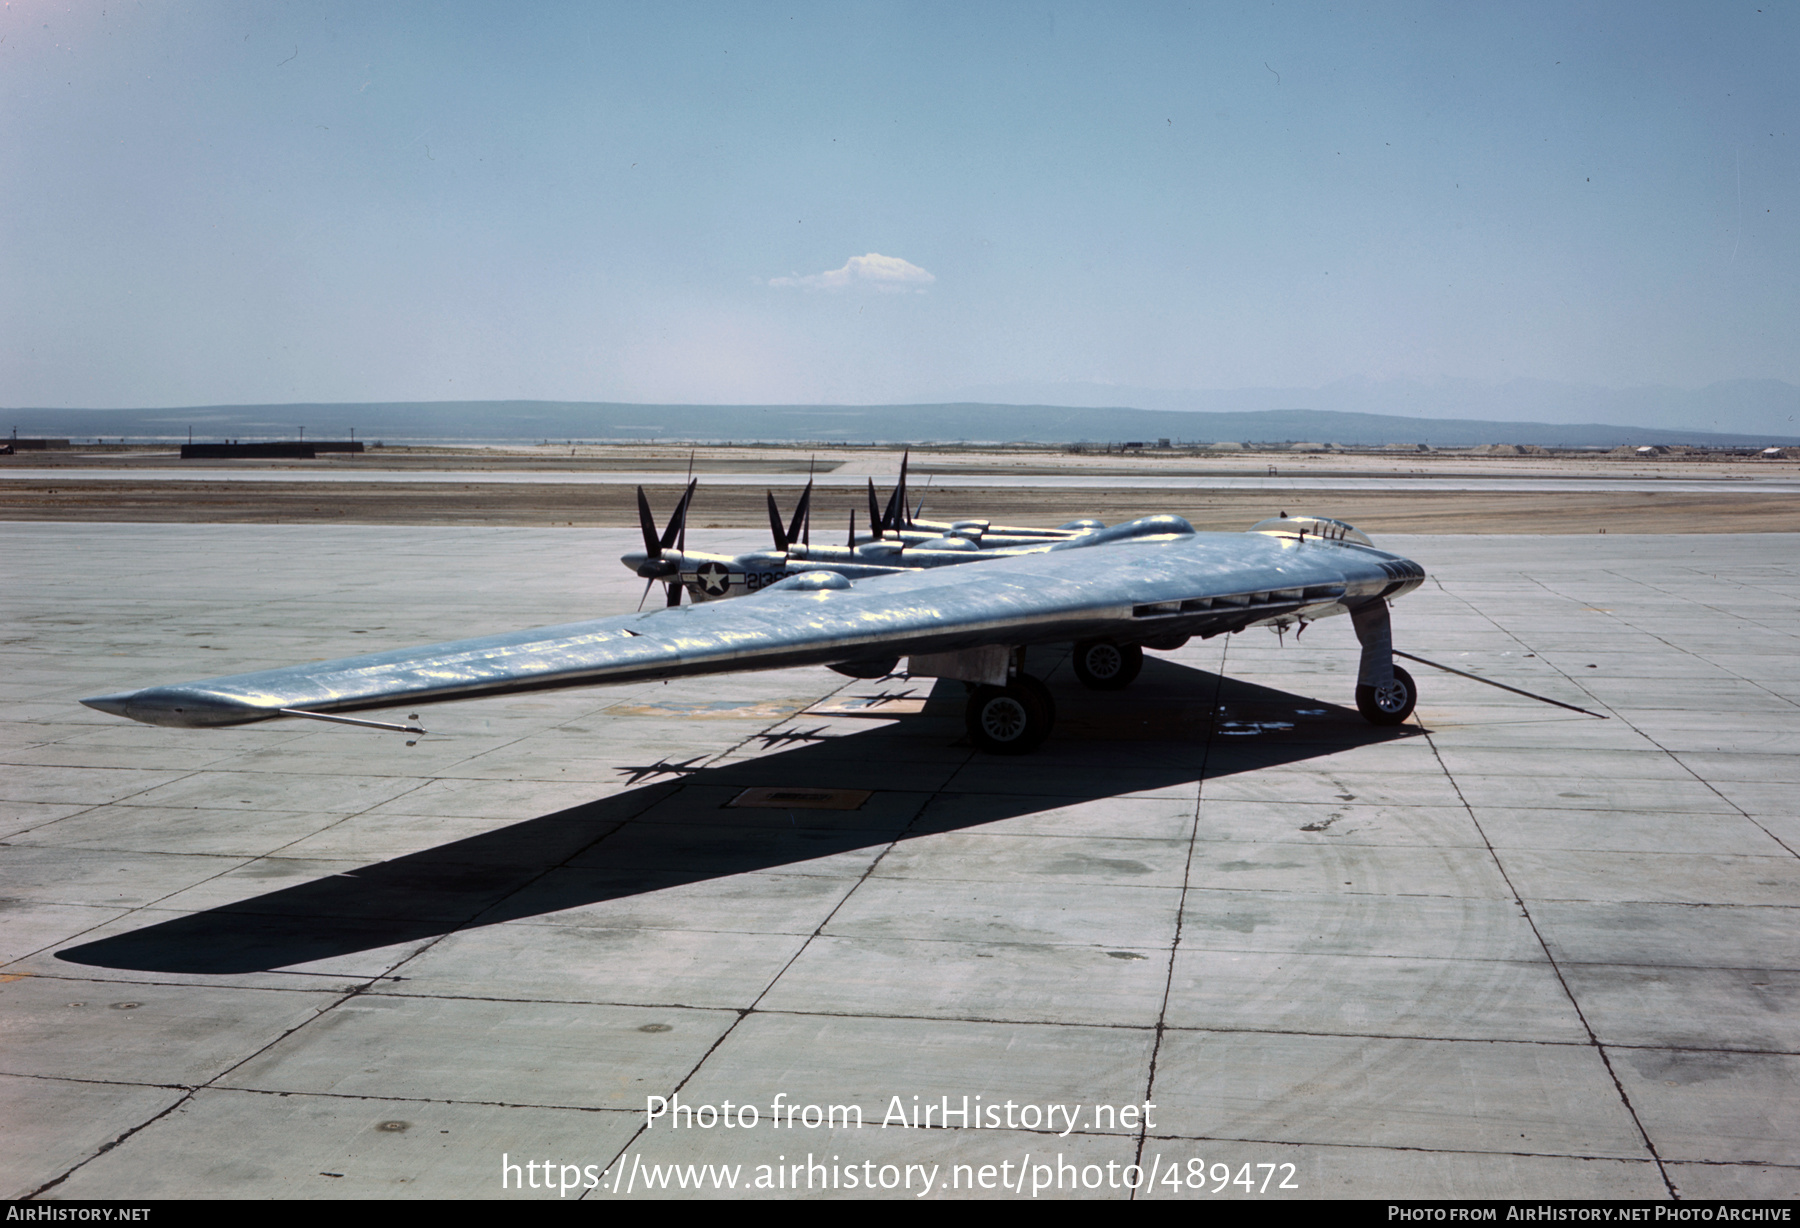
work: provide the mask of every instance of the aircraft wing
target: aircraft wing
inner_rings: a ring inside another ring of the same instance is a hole
[[[685,606],[83,699],[91,707],[148,723],[178,726],[229,725],[273,717],[445,700],[534,689],[639,681],[671,677],[1098,639],[1131,645],[1236,630],[1261,622],[1322,617],[1373,603],[1394,596],[1424,579],[1418,564],[1354,542],[1263,533],[1198,533],[1177,516],[1151,517],[1077,539],[1046,552],[854,581],[829,572],[801,574],[740,600]]]

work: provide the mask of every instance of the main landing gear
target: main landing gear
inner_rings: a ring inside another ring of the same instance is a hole
[[[1057,711],[1050,691],[1040,679],[1018,672],[1006,686],[984,685],[972,689],[964,714],[969,738],[978,749],[991,754],[1016,755],[1032,752],[1045,740],[1054,725]],[[1076,677],[1089,689],[1105,691],[1124,690],[1138,675],[1144,662],[1142,645],[1097,639],[1074,644],[1071,660]]]
[[[1089,689],[1107,691],[1125,689],[1137,677],[1143,665],[1143,648],[1137,643],[1120,644],[1110,640],[1085,640],[1074,645],[1071,657],[1072,668],[1080,682]]]
[[[1015,672],[1007,685],[972,685],[965,711],[965,723],[971,743],[989,754],[1022,755],[1037,749],[1050,734],[1056,719],[1055,703],[1046,685],[1035,677]],[[1356,707],[1365,719],[1376,726],[1397,726],[1412,715],[1419,695],[1412,675],[1393,663],[1391,628],[1386,601],[1376,598],[1349,610],[1362,650],[1355,696]],[[1078,679],[1088,689],[1104,691],[1121,690],[1133,683],[1143,665],[1143,644],[1093,638],[1074,644],[1070,662]],[[1022,653],[1014,658],[1013,669],[1024,663]]]
[[[966,727],[971,741],[978,749],[991,754],[1016,755],[1029,753],[1043,742],[1054,725],[1056,714],[1054,701],[1047,687],[1035,677],[1019,674],[1005,686],[984,685],[976,687],[969,697],[965,712]]]

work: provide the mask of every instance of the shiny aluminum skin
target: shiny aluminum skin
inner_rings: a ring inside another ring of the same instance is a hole
[[[1287,532],[1197,533],[1180,517],[1159,515],[1072,539],[1050,550],[823,586],[798,575],[744,599],[680,607],[84,699],[89,707],[152,724],[183,726],[226,725],[271,718],[283,708],[328,712],[541,689],[831,663],[868,657],[940,653],[990,645],[1016,647],[1101,637],[1128,643],[1234,631],[1258,624],[1314,619],[1408,592],[1425,578],[1417,563],[1354,541],[1296,537]]]

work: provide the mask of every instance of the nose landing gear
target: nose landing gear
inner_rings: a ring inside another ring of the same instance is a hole
[[[1380,726],[1400,725],[1413,712],[1417,698],[1417,690],[1412,676],[1398,666],[1393,666],[1391,682],[1375,685],[1359,684],[1354,694],[1359,712],[1371,723]]]
[[[1411,676],[1393,663],[1392,635],[1387,602],[1379,597],[1349,610],[1362,649],[1355,698],[1359,710],[1366,720],[1378,726],[1397,726],[1413,713],[1417,697],[1417,688]]]

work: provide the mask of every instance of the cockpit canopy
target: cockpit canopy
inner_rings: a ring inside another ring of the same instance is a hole
[[[1281,517],[1260,521],[1247,531],[1277,536],[1342,541],[1373,547],[1373,543],[1369,537],[1346,522],[1324,517],[1306,516],[1288,517],[1284,513]]]

